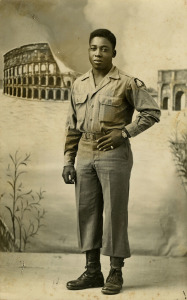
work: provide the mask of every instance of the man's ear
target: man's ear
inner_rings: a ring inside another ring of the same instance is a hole
[[[113,59],[116,55],[116,50],[114,50],[113,53]]]

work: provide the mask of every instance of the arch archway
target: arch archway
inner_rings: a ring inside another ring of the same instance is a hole
[[[65,90],[64,95],[64,100],[68,100],[68,90]]]
[[[38,99],[38,89],[34,89],[34,98],[37,99]]]
[[[13,92],[13,96],[16,96],[16,88],[14,88]]]
[[[34,84],[37,85],[39,81],[39,79],[36,75],[34,78]]]
[[[32,77],[28,77],[28,84],[32,84]]]
[[[164,97],[162,107],[163,110],[167,110],[168,108],[168,104],[169,98],[168,97]]]
[[[18,95],[16,96],[21,97],[21,88],[18,88]]]
[[[26,96],[26,88],[23,88],[23,95],[22,95],[24,99]]]
[[[10,95],[12,95],[12,87],[10,87]]]
[[[49,77],[49,85],[54,85],[54,79],[51,75],[51,77]]]
[[[53,90],[49,90],[48,97],[48,99],[53,99]]]
[[[175,111],[180,111],[182,107],[182,100],[181,102],[182,96],[184,93],[183,91],[179,91],[176,93],[175,100],[175,106],[174,107]]]
[[[45,99],[45,95],[46,95],[44,88],[41,92],[41,98],[44,99]]]
[[[29,88],[28,91],[28,98],[32,98],[32,89]]]
[[[46,85],[46,77],[44,75],[41,79],[41,85]]]
[[[56,100],[60,100],[61,98],[61,90],[59,88],[56,93]]]

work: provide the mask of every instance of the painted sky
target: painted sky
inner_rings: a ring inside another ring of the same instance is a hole
[[[149,86],[157,87],[157,73],[158,69],[176,69],[187,68],[187,36],[186,32],[187,24],[187,0],[101,0],[0,0],[0,69],[3,70],[3,54],[12,49],[29,43],[42,42],[49,42],[55,54],[69,66],[79,72],[86,72],[90,67],[87,55],[89,32],[98,28],[108,28],[117,36],[117,56],[114,61],[114,63],[129,74],[140,78]]]

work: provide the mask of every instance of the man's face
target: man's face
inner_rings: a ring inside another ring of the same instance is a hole
[[[113,47],[111,43],[108,39],[101,37],[95,37],[91,40],[90,44],[89,53],[89,59],[94,69],[100,70],[104,70],[109,71],[112,66],[112,58],[115,56]]]

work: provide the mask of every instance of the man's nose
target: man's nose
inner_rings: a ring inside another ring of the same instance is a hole
[[[95,52],[95,56],[101,56],[101,51],[98,47]]]

